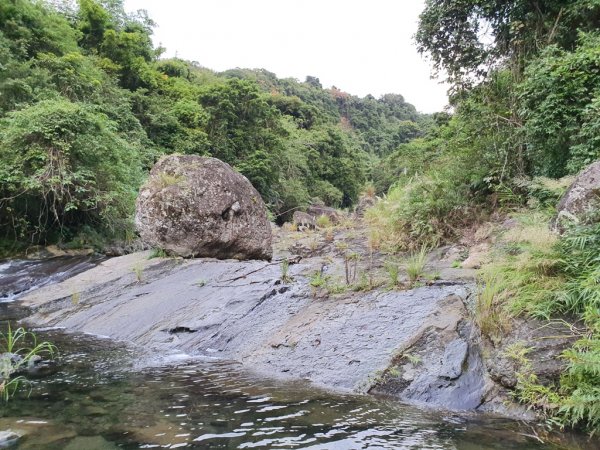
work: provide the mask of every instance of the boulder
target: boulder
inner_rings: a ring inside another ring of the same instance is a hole
[[[586,218],[589,213],[600,207],[600,161],[597,161],[586,168],[577,176],[560,201],[557,207],[557,214],[552,221],[552,229],[560,233],[564,232],[568,225],[572,223],[577,223]]]
[[[163,158],[154,166],[145,185],[141,188],[136,207],[135,223],[143,241],[151,246],[163,249],[169,254],[185,257],[213,257],[221,259],[259,259],[270,260],[272,256],[272,243],[271,228],[267,215],[267,209],[260,195],[246,178],[218,159],[191,155],[172,155]]]
[[[296,226],[299,231],[304,231],[308,229],[316,229],[316,222],[314,217],[304,212],[300,211],[295,211],[293,215],[293,222]]]
[[[376,202],[376,198],[374,196],[366,195],[362,195],[359,199],[357,205],[355,209],[355,215],[358,217],[364,217],[366,210],[374,206]]]
[[[307,208],[306,213],[316,219],[321,216],[325,216],[328,217],[332,224],[337,224],[341,221],[342,217],[341,213],[332,207],[328,207],[323,205],[319,205],[313,204]]]

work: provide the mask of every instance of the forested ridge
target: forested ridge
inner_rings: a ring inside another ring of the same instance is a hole
[[[303,207],[316,198],[337,208],[350,206],[379,161],[402,143],[422,134],[430,118],[421,115],[399,95],[358,98],[335,88],[325,89],[314,75],[301,82],[294,79],[280,79],[266,70],[233,69],[219,74],[194,62],[160,58],[163,49],[153,47],[151,40],[153,23],[144,13],[126,14],[121,0],[58,2],[3,0],[0,4],[0,218],[0,235],[6,247],[57,242],[100,246],[104,237],[130,236],[134,199],[146,173],[160,155],[176,153],[213,156],[227,162],[250,179],[279,221],[288,218],[294,208]]]

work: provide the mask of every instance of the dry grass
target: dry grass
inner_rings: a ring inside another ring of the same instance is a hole
[[[371,198],[375,197],[376,191],[375,186],[373,184],[369,184],[364,187],[363,195],[364,195]]]
[[[288,222],[287,222],[282,225],[283,230],[287,232],[294,232],[298,231],[298,227],[297,224]]]
[[[160,173],[158,178],[156,181],[159,187],[163,189],[170,186],[177,185],[181,183],[187,179],[182,175],[176,175],[165,173]]]
[[[355,220],[350,217],[345,215],[342,218],[337,224],[337,228],[344,230],[352,229],[356,227],[357,224]]]
[[[368,247],[373,251],[378,251],[381,247],[382,241],[382,237],[381,232],[377,229],[370,229],[368,237]]]
[[[519,225],[505,232],[501,239],[505,242],[509,243],[524,244],[529,246],[533,249],[540,251],[548,251],[554,246],[558,239],[557,235],[551,232],[547,224],[545,223],[530,223],[532,224]]]

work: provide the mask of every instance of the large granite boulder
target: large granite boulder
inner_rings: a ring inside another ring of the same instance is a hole
[[[135,223],[143,241],[152,246],[160,248],[170,254],[186,257],[213,257],[221,259],[272,259],[272,235],[265,205],[260,195],[246,178],[218,159],[191,155],[173,155],[161,159],[153,168],[145,185],[141,188],[136,207]]]
[[[600,161],[593,163],[583,170],[576,178],[560,201],[557,207],[557,214],[551,223],[554,230],[560,233],[564,232],[568,224],[577,223],[587,218],[591,212],[600,208]]]

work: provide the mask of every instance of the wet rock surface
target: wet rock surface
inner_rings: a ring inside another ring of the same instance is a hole
[[[18,442],[21,437],[18,433],[8,430],[4,431],[0,431],[0,449],[14,447]]]
[[[19,259],[0,261],[0,302],[11,301],[18,296],[36,288],[49,284],[59,282],[85,271],[95,266],[105,258],[94,254],[88,256],[64,256],[47,258],[36,260]]]
[[[152,169],[148,180],[141,190],[137,200],[135,222],[142,240],[150,246],[162,249],[173,255],[187,257],[205,257],[270,260],[272,256],[271,227],[263,200],[248,180],[225,163],[217,159],[190,155],[173,155],[161,159]]]
[[[484,401],[488,390],[487,377],[482,361],[478,340],[473,337],[473,324],[468,320],[463,299],[457,295],[446,297],[440,304],[440,310],[444,314],[434,313],[434,318],[423,323],[420,333],[403,347],[397,349],[396,356],[389,367],[378,379],[371,392],[393,393],[406,400],[460,410],[477,409]]]
[[[482,401],[485,385],[478,354],[468,348],[469,344],[459,326],[468,328],[461,299],[468,295],[470,287],[462,285],[423,287],[407,291],[355,293],[326,299],[314,298],[302,272],[308,268],[302,264],[292,266],[290,271],[296,282],[284,285],[279,279],[280,269],[277,263],[202,261],[161,261],[146,270],[152,271],[151,281],[137,282],[133,274],[94,284],[82,291],[77,304],[56,285],[53,294],[38,292],[45,298],[31,296],[22,301],[36,311],[27,321],[35,325],[56,326],[135,343],[153,352],[179,351],[242,361],[248,368],[273,375],[307,379],[319,384],[366,393],[377,385],[377,392],[387,392],[405,399],[453,409],[469,409],[477,407]],[[425,351],[424,363],[415,367],[413,380],[405,386],[378,384],[375,375],[387,370],[401,351]],[[455,305],[457,314],[448,315],[448,305]]]

